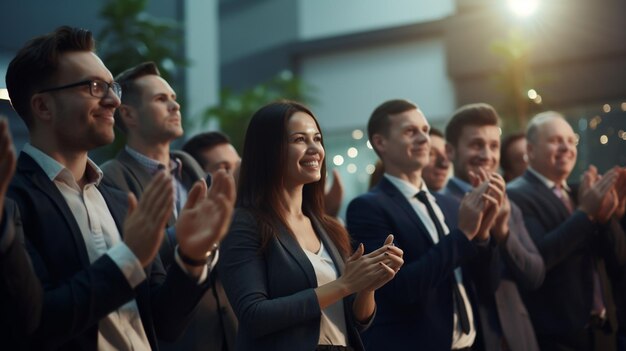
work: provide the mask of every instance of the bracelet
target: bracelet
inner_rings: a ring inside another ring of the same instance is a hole
[[[183,262],[184,263],[190,266],[196,267],[200,267],[206,265],[208,261],[208,260],[211,256],[210,254],[204,259],[198,260],[184,255],[180,249],[179,245],[176,246],[176,251],[178,255]]]

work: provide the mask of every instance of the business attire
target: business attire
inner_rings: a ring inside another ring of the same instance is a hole
[[[611,278],[613,283],[613,295],[615,299],[618,323],[619,327],[618,332],[618,351],[626,351],[626,266],[615,272],[610,272],[612,276]],[[626,232],[626,214],[620,221],[623,230]]]
[[[294,236],[286,228],[281,227],[273,238],[263,247],[256,219],[251,211],[239,207],[235,212],[229,233],[222,243],[218,267],[226,292],[239,320],[239,328],[236,340],[236,350],[274,351],[289,350],[314,350],[320,342],[323,314],[329,316],[321,310],[314,290],[318,285],[318,278],[312,262]],[[345,341],[355,350],[364,350],[358,333],[368,325],[361,325],[354,319],[352,309],[353,297],[347,297],[341,301],[343,314],[340,319],[345,321]],[[342,257],[325,231],[314,217],[310,217],[313,227],[321,242],[328,252],[338,276],[343,273],[344,265]]]
[[[0,340],[6,341],[12,339],[16,342],[21,338],[34,332],[39,323],[43,298],[41,284],[33,269],[31,261],[25,248],[20,216],[15,203],[9,199],[5,199],[4,210],[0,227],[0,312]]]
[[[576,204],[575,192],[568,194],[562,192],[568,188],[567,184],[555,184],[530,168],[521,176],[508,185],[507,190],[510,198],[521,209],[526,227],[544,260],[546,275],[543,285],[537,290],[523,293],[541,348],[548,350],[614,350],[617,324],[611,284],[607,277],[607,271],[617,271],[623,268],[626,261],[626,239],[622,230],[616,222],[612,221],[605,225],[592,222],[585,213],[574,209]]]
[[[511,212],[509,220],[509,234],[505,242],[498,244],[499,255],[500,279],[494,294],[481,294],[482,286],[477,286],[482,329],[484,340],[485,350],[490,351],[503,349],[503,342],[506,343],[505,349],[516,351],[531,351],[539,349],[531,321],[517,286],[525,290],[534,290],[540,287],[545,276],[545,269],[542,258],[527,231],[523,221],[521,210],[511,201]],[[443,193],[460,199],[468,192],[472,190],[472,186],[458,178],[453,177],[447,183]]]
[[[223,351],[234,350],[234,343],[237,327],[237,320],[227,298],[216,270],[212,270],[209,279],[211,288],[202,298],[193,319],[182,337],[174,343],[160,342],[161,350],[214,350]],[[108,161],[101,166],[104,174],[103,183],[126,192],[131,192],[139,199],[157,171],[163,168],[156,160],[152,160],[132,149],[127,146],[113,159]],[[205,175],[199,164],[188,154],[183,151],[170,151],[171,162],[170,169],[172,169],[174,185],[177,190],[176,204],[174,212],[168,221],[168,227],[172,228],[175,224],[178,210],[182,208],[188,192],[196,181],[203,179]],[[173,263],[176,239],[173,231],[169,229],[159,252],[166,269]]]
[[[497,253],[489,242],[478,243],[470,240],[456,227],[459,204],[457,200],[448,196],[428,192],[423,182],[421,190],[399,179],[385,174],[380,182],[367,193],[356,198],[349,204],[347,212],[347,226],[355,244],[363,243],[367,253],[381,246],[388,234],[394,234],[394,243],[404,251],[404,265],[392,280],[376,292],[377,316],[369,330],[362,336],[367,350],[383,350],[392,345],[394,350],[440,350],[461,349],[481,344],[479,325],[475,320],[478,316],[474,284],[482,284],[495,288],[499,276],[492,263]],[[417,193],[423,193],[429,200],[431,209],[424,203],[415,199]],[[471,327],[467,332],[463,330],[463,309],[465,310]],[[446,235],[439,235],[438,225]]]
[[[70,171],[41,151],[28,144],[19,155],[16,172],[7,195],[16,202],[21,214],[26,245],[35,270],[44,288],[44,299],[40,324],[32,339],[34,349],[86,350],[109,349],[158,349],[156,339],[173,340],[181,335],[197,302],[208,287],[208,283],[192,279],[184,272],[179,263],[171,265],[167,275],[158,256],[145,270],[131,251],[121,240],[123,221],[127,211],[127,194],[98,183],[102,176],[97,166],[88,160],[85,176],[88,182],[81,190]]]

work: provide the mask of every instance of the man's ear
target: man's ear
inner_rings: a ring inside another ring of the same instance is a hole
[[[370,142],[373,148],[379,152],[380,153],[384,152],[386,147],[386,138],[380,134],[373,134],[371,139]]]
[[[49,121],[53,119],[55,108],[54,100],[48,94],[42,93],[36,93],[31,97],[30,102],[30,106],[33,117],[33,119],[38,119],[46,121]]]
[[[449,161],[453,163],[455,159],[456,153],[455,147],[451,144],[448,142],[447,141],[445,147],[447,156]]]
[[[138,116],[136,111],[132,106],[125,104],[123,104],[119,106],[117,110],[121,118],[123,123],[127,128],[134,127],[138,125],[138,119],[137,121]]]
[[[525,154],[526,160],[527,162],[531,162],[529,161],[534,158],[534,145],[527,141],[526,150],[526,156]]]

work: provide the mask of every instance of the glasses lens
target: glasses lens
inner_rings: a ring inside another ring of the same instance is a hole
[[[117,96],[119,98],[121,98],[122,94],[122,89],[120,84],[116,82],[113,82],[111,86],[113,91]]]
[[[104,97],[106,94],[108,89],[108,85],[106,82],[99,80],[93,80],[90,84],[90,91],[92,96],[100,98]]]

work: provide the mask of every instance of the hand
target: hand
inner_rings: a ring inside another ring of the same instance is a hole
[[[499,191],[496,195],[499,203],[499,210],[491,229],[491,233],[498,242],[502,242],[508,237],[509,229],[509,220],[511,212],[511,208],[509,200],[506,194],[506,184],[503,178],[499,174],[493,173],[490,178],[494,183]]]
[[[339,173],[336,169],[333,169],[333,181],[329,189],[325,194],[325,200],[326,214],[333,217],[337,217],[340,209],[344,191],[342,182]]]
[[[135,255],[138,259],[143,267],[148,266],[154,259],[162,242],[166,224],[173,211],[174,192],[172,182],[172,178],[164,172],[159,172],[148,185],[138,204],[135,196],[131,193],[128,194],[129,207],[127,215],[123,225],[124,237],[124,241],[129,248]]]
[[[465,195],[461,202],[459,210],[458,228],[465,234],[469,241],[471,240],[477,235],[481,229],[483,219],[487,212],[489,202],[493,206],[497,206],[497,201],[491,196],[486,193],[490,186],[494,188],[494,185],[490,185],[490,182],[486,181],[476,187],[470,192]],[[483,232],[485,232],[485,228],[482,228]]]
[[[180,251],[189,258],[200,261],[206,258],[208,253],[220,242],[227,232],[231,219],[235,201],[235,185],[233,177],[221,169],[214,174],[211,187],[207,195],[207,186],[203,179],[195,183],[190,192],[186,203],[180,214],[176,224],[176,235]]]
[[[351,257],[346,261],[344,274],[338,279],[342,281],[349,294],[361,291],[373,291],[383,285],[395,276],[396,271],[383,262],[386,260],[391,260],[393,266],[398,269],[404,262],[402,258],[403,252],[398,248],[391,245],[394,236],[389,235],[382,247],[364,256],[364,248],[361,243]]]
[[[626,167],[623,167],[619,172],[619,177],[617,182],[615,186],[618,199],[618,204],[617,208],[614,213],[614,218],[618,220],[622,219],[626,213]]]
[[[16,163],[16,157],[13,148],[13,144],[9,129],[8,122],[5,118],[1,118],[0,121],[0,217],[2,219],[4,203],[6,192],[15,171]]]
[[[617,196],[614,191],[614,187],[619,175],[619,168],[615,167],[607,172],[604,176],[599,176],[597,170],[594,166],[590,166],[588,171],[585,172],[579,191],[579,209],[587,214],[591,220],[596,220],[605,223],[613,214],[617,207]]]

